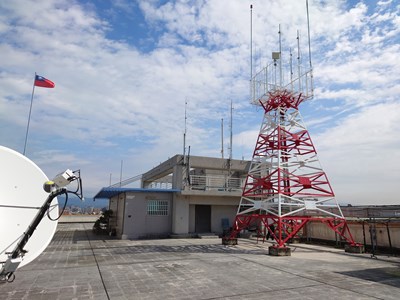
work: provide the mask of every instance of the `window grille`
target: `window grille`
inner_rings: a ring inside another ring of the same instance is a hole
[[[167,216],[168,214],[168,208],[169,204],[167,200],[148,200],[147,207],[147,215],[158,216]]]

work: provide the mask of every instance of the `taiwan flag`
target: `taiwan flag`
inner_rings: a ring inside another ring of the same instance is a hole
[[[50,88],[54,88],[55,86],[55,85],[51,80],[47,79],[44,77],[37,75],[36,74],[34,85],[39,87]]]

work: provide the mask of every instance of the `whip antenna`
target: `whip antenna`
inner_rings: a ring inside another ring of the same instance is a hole
[[[252,12],[253,6],[251,3],[250,8],[250,81],[252,80],[253,74],[252,76],[253,72],[252,68],[253,64],[252,49]]]
[[[308,0],[306,0],[307,19],[308,33],[308,39],[309,55],[309,61],[311,71],[312,69],[312,64],[311,53],[311,49],[310,32],[310,26],[309,13],[308,4]]]

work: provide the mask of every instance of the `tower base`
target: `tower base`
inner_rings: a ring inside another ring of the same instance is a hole
[[[222,245],[236,245],[238,244],[237,239],[238,238],[227,237],[223,237],[222,240]]]
[[[270,246],[269,249],[269,255],[274,256],[291,256],[291,248],[287,247]]]
[[[345,247],[345,252],[352,253],[356,253],[360,254],[365,252],[364,246],[360,244],[356,244],[350,245],[352,244],[346,244]]]

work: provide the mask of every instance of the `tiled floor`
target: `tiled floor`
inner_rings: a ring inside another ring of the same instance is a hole
[[[91,224],[79,224],[59,224],[53,240],[49,246],[36,260],[22,268],[17,270],[15,282],[0,284],[0,299],[25,299],[29,300],[44,299],[186,299],[334,299],[400,299],[400,258],[390,257],[380,257],[373,259],[367,254],[349,254],[340,249],[313,245],[292,244],[292,256],[284,257],[268,256],[268,247],[271,243],[258,243],[254,240],[241,239],[238,246],[223,246],[220,239],[180,239],[138,240],[134,241],[110,239],[106,236],[92,235]]]

